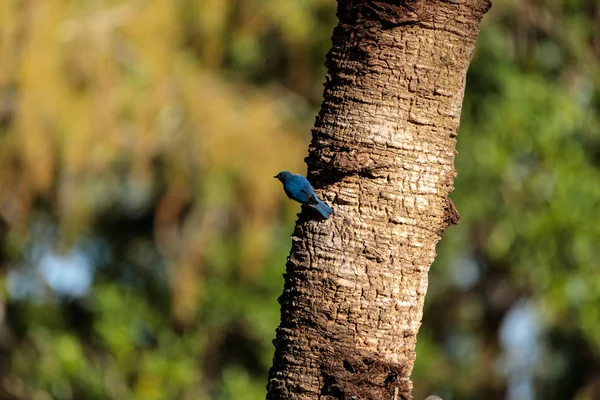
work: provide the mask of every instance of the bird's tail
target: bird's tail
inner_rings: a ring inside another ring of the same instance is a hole
[[[328,219],[331,214],[333,213],[333,209],[319,199],[317,199],[318,203],[312,206],[326,219]]]

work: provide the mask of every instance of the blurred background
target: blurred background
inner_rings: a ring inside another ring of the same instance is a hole
[[[7,0],[0,3],[0,399],[30,400],[113,399],[182,399],[248,400],[263,399],[280,310],[277,302],[298,204],[288,201],[272,175],[283,169],[302,173],[312,125],[320,104],[325,71],[323,64],[336,18],[334,0]],[[413,376],[416,400],[435,393],[447,400],[600,399],[600,4],[596,0],[496,0],[484,20],[475,58],[470,68],[458,142],[456,191],[451,195],[462,217],[460,224],[446,232],[433,267]]]

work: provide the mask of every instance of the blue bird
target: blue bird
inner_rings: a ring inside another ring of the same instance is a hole
[[[291,199],[314,208],[326,219],[334,212],[329,206],[319,199],[308,180],[303,176],[296,174],[295,175],[287,171],[282,171],[275,176],[273,176],[282,182],[286,195]]]

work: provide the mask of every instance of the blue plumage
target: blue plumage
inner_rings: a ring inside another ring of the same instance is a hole
[[[297,174],[293,174],[287,171],[282,171],[274,177],[280,180],[282,183],[286,194],[289,198],[301,203],[315,208],[326,220],[334,211],[317,196],[308,180],[303,176]]]

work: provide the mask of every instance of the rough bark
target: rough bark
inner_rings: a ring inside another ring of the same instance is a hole
[[[458,214],[448,195],[453,190],[455,145],[467,69],[473,54],[480,21],[491,5],[488,0],[446,0],[384,1],[338,0],[338,18],[326,64],[328,71],[321,110],[316,120],[307,161],[309,178],[321,196],[334,206],[335,214],[325,222],[312,210],[303,207],[292,238],[292,248],[287,264],[284,292],[280,298],[281,322],[275,341],[275,356],[269,379],[267,399],[410,399],[412,386],[410,375],[415,358],[416,335],[420,325],[430,266],[435,256],[435,246],[445,229],[458,221]]]

